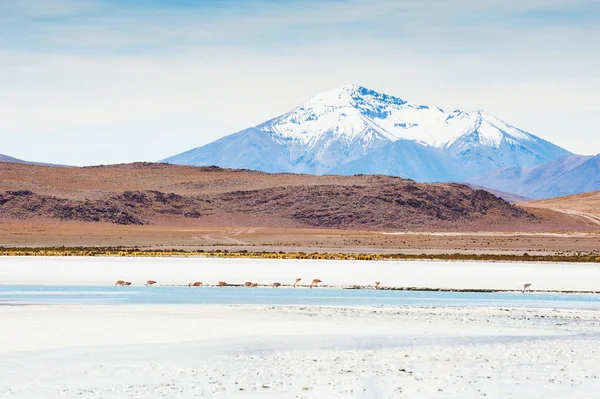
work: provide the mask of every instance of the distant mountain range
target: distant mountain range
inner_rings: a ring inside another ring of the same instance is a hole
[[[33,162],[20,159],[9,156],[8,155],[0,154],[0,162],[11,162],[29,164],[35,165],[52,166],[66,166],[64,165],[51,164],[47,163]]]
[[[14,162],[23,163],[27,163],[29,162],[20,159],[8,156],[9,155],[0,154],[0,162]]]
[[[440,108],[412,104],[398,97],[382,94],[361,86],[349,85],[317,96],[287,113],[256,126],[230,135],[211,143],[162,160],[167,163],[202,166],[216,165],[221,167],[250,169],[267,172],[285,172],[315,174],[383,174],[408,178],[424,182],[455,181],[471,183],[528,197],[541,198],[600,189],[599,175],[593,158],[577,156],[558,146],[515,127],[482,111],[470,112],[455,110],[448,112]],[[561,180],[559,176],[568,170],[578,178]]]
[[[548,162],[544,164],[526,167],[521,166],[497,169],[469,179],[473,183],[489,187],[527,197],[539,199],[563,196],[600,190],[600,155],[592,156],[571,155]]]

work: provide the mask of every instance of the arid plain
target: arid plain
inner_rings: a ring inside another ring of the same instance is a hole
[[[511,204],[487,192],[452,183],[424,184],[394,177],[362,175],[346,177],[275,174],[207,167],[191,167],[160,164],[129,164],[79,168],[42,166],[3,162],[0,166],[0,245],[5,247],[104,246],[136,247],[150,249],[282,251],[431,254],[450,253],[477,254],[571,254],[596,252],[600,247],[600,193],[593,193],[547,200]]]

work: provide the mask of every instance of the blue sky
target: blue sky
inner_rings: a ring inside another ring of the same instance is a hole
[[[600,153],[600,0],[568,0],[476,1],[468,0],[291,0],[195,0],[180,1],[158,0],[0,0],[0,153],[32,160],[82,165],[158,159],[203,144],[285,112],[318,93],[352,82],[418,103],[448,108],[483,109],[506,121],[580,154]]]

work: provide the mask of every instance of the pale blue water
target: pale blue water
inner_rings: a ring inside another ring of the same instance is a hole
[[[586,294],[494,293],[439,292],[421,291],[390,291],[325,289],[255,288],[229,287],[159,287],[67,286],[17,285],[0,285],[0,304],[116,304],[120,305],[137,304],[244,304],[277,305],[392,306],[477,306],[512,307],[581,308],[600,309],[600,295]]]

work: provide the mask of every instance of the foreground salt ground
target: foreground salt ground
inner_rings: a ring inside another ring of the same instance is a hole
[[[426,398],[449,397],[472,398],[562,398],[575,394],[580,398],[596,398],[600,385],[600,312],[589,310],[470,308],[252,306],[157,305],[129,306],[34,305],[30,306],[0,306],[0,398],[156,398],[233,397],[318,398],[331,397],[386,398],[403,397]]]
[[[307,286],[315,277],[323,281],[322,285],[336,287],[360,285],[371,286],[378,280],[382,287],[409,287],[459,289],[521,290],[524,283],[532,283],[532,289],[542,291],[591,291],[600,292],[600,264],[570,263],[491,262],[470,261],[460,262],[432,261],[390,261],[308,260],[185,258],[58,257],[1,257],[0,262],[0,284],[83,285],[112,286],[118,280],[128,280],[135,286],[143,285],[147,280],[155,280],[160,285],[185,285],[194,281],[200,281],[207,285],[216,285],[220,280],[232,284],[244,284],[247,280],[266,286],[276,282],[291,286],[297,278],[302,278],[301,284]]]

